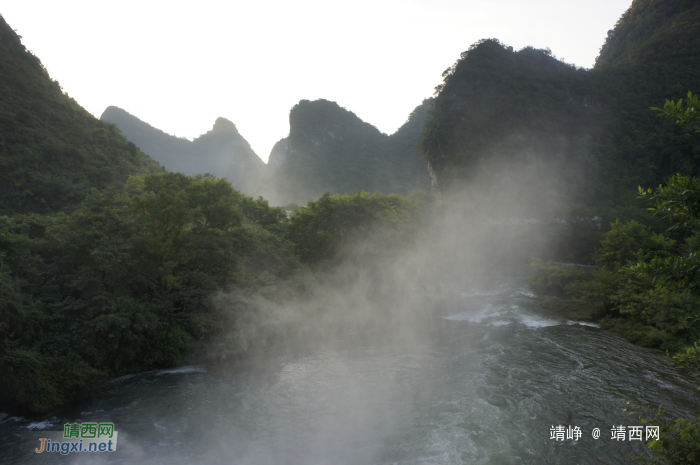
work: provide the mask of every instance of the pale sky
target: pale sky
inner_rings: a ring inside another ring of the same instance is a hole
[[[440,84],[442,72],[458,59],[459,54],[481,38],[495,38],[517,49],[530,45],[539,48],[551,47],[553,54],[571,64],[591,68],[608,32],[630,5],[632,0],[466,0],[402,1],[388,0],[220,1],[208,0],[188,1],[18,0],[0,3],[1,14],[69,95],[98,118],[109,105],[115,105],[169,134],[192,139],[210,130],[219,115],[231,120],[261,158],[266,161],[273,144],[289,132],[289,109],[300,100],[322,98],[336,102],[389,135],[405,122],[410,112]]]

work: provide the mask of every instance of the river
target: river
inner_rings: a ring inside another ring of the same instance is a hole
[[[644,450],[645,441],[612,440],[611,427],[642,425],[638,418],[622,412],[629,398],[652,405],[662,404],[670,414],[692,416],[699,401],[695,380],[674,368],[659,353],[636,346],[605,330],[543,316],[536,307],[540,298],[531,293],[524,278],[508,277],[488,286],[451,290],[427,337],[405,344],[387,344],[371,339],[360,345],[355,338],[272,359],[264,370],[240,369],[232,374],[199,365],[146,373],[115,380],[96,392],[93,398],[55,417],[38,422],[4,415],[0,421],[1,463],[40,463],[249,464],[569,464],[628,463],[630,455]],[[118,450],[112,453],[59,455],[31,453],[42,431],[62,430],[64,422],[113,422],[119,434]],[[580,439],[551,440],[552,426],[579,427]],[[600,428],[600,438],[593,439],[593,428]]]

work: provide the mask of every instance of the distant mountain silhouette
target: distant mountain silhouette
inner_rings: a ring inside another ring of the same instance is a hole
[[[224,118],[218,118],[211,130],[192,141],[167,134],[123,110],[110,105],[103,113],[101,119],[115,124],[127,138],[169,170],[186,174],[208,173],[229,180],[236,189],[254,196],[259,190],[260,181],[264,175],[266,167],[264,162],[257,156],[248,143],[240,134],[232,122]]]
[[[334,102],[321,99],[314,101],[303,100],[290,111],[290,136],[278,142],[272,152],[269,164],[281,164],[264,184],[263,195],[276,205],[283,205],[290,202],[305,203],[309,200],[318,198],[327,191],[334,193],[355,193],[361,191],[406,194],[419,189],[428,190],[430,183],[423,156],[417,149],[417,144],[432,101],[427,100],[414,110],[405,124],[394,134],[390,136],[382,133],[376,128]],[[281,153],[286,144],[286,154]]]

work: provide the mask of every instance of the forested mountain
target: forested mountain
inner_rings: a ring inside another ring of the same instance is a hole
[[[3,212],[18,211],[50,211],[76,204],[84,198],[90,188],[104,189],[109,186],[122,186],[130,175],[159,171],[159,166],[124,137],[113,125],[97,120],[62,90],[58,82],[51,79],[39,59],[22,45],[20,38],[0,16],[0,208]]]
[[[170,135],[158,129],[117,107],[110,106],[103,112],[101,119],[115,124],[128,139],[170,171],[193,175],[200,173],[208,173],[229,180],[235,188],[250,194],[255,194],[258,190],[260,180],[265,170],[265,164],[254,152],[247,141],[242,137],[233,123],[224,118],[218,118],[210,131],[191,141]]]
[[[608,36],[593,70],[578,69],[556,59],[549,50],[524,49],[517,51],[494,40],[483,40],[470,47],[444,75],[444,83],[438,86],[433,112],[425,127],[420,145],[436,181],[435,188],[451,191],[473,187],[473,194],[489,196],[497,204],[499,200],[517,205],[518,213],[563,216],[584,205],[594,208],[586,211],[595,213],[634,203],[637,185],[657,185],[674,172],[698,173],[700,149],[688,130],[656,116],[649,106],[663,106],[665,99],[683,96],[690,90],[697,93],[700,79],[700,2],[681,0],[636,0]]]
[[[286,158],[263,189],[263,195],[275,204],[294,202],[302,203],[320,196],[327,191],[334,193],[354,193],[362,191],[407,194],[416,189],[428,189],[429,183],[425,163],[416,147],[431,101],[427,100],[413,111],[408,121],[392,136],[381,133],[377,128],[363,121],[353,113],[341,107],[336,103],[321,99],[314,101],[303,100],[292,108],[290,115],[290,133],[287,139]]]
[[[605,64],[615,65],[624,64],[658,64],[672,60],[692,61],[700,52],[697,47],[700,43],[700,8],[695,0],[635,0],[630,7],[623,15],[612,30],[608,31],[608,36],[596,61],[596,69]],[[677,63],[682,69],[690,63]],[[669,70],[672,74],[678,71]]]

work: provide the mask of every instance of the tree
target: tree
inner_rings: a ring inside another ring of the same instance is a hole
[[[674,223],[669,230],[681,228],[689,228],[693,229],[700,225],[700,178],[684,176],[677,174],[668,180],[665,186],[661,185],[653,191],[650,187],[646,192],[640,187],[641,197],[649,196],[651,200],[655,200],[655,206],[649,210],[660,215]],[[675,255],[664,258],[654,258],[647,262],[640,262],[628,269],[651,278],[655,281],[663,281],[678,289],[683,289],[695,295],[700,296],[700,254],[696,251],[683,256]]]
[[[672,100],[666,100],[664,108],[652,107],[650,108],[659,112],[660,116],[664,116],[667,118],[677,118],[676,125],[695,124],[699,123],[698,116],[700,113],[700,106],[697,93],[694,96],[690,90],[687,95],[688,97],[688,101],[687,106],[685,106],[682,98],[675,102]],[[700,124],[695,130],[700,133]]]
[[[650,209],[656,215],[661,215],[673,223],[670,229],[687,228],[693,229],[700,225],[700,178],[684,176],[677,174],[666,181],[666,186],[660,185],[654,190],[650,188],[646,190],[639,187],[640,197],[648,197],[656,201],[654,207]],[[647,262],[640,262],[633,266],[629,270],[644,276],[650,276],[655,281],[664,281],[677,288],[686,290],[696,296],[700,296],[700,254],[695,250],[685,256],[677,255],[664,258],[655,258]],[[700,122],[698,115],[700,108],[698,101],[698,95],[688,91],[688,102],[685,106],[682,98],[677,101],[667,100],[663,109],[655,107],[650,107],[666,118],[676,118],[676,124],[681,125],[689,124],[698,126],[696,131],[700,132]]]
[[[642,197],[650,196],[650,200],[655,200],[655,206],[649,209],[655,214],[659,214],[673,223],[670,230],[681,228],[697,228],[700,224],[700,178],[676,175],[667,180],[665,187],[661,185],[654,190],[638,188]],[[650,459],[652,463],[672,463],[695,464],[700,463],[700,417],[690,420],[679,418],[667,424],[662,417],[663,409],[659,408],[659,412],[655,419],[661,427],[659,440],[653,441],[648,446],[659,455]],[[697,299],[700,295],[700,253],[696,251],[683,256],[679,255],[662,258],[655,258],[647,262],[642,261],[628,268],[628,271],[644,276],[652,277],[654,281],[662,281],[681,291],[689,293]],[[688,105],[684,106],[682,98],[677,102],[667,100],[663,109],[651,107],[667,118],[675,118],[678,125],[699,125],[698,112],[700,108],[697,95],[688,92]],[[700,349],[697,343],[672,357],[673,364],[691,370],[696,377],[700,377]],[[695,314],[696,321],[700,316]],[[700,124],[696,130],[700,132]]]

